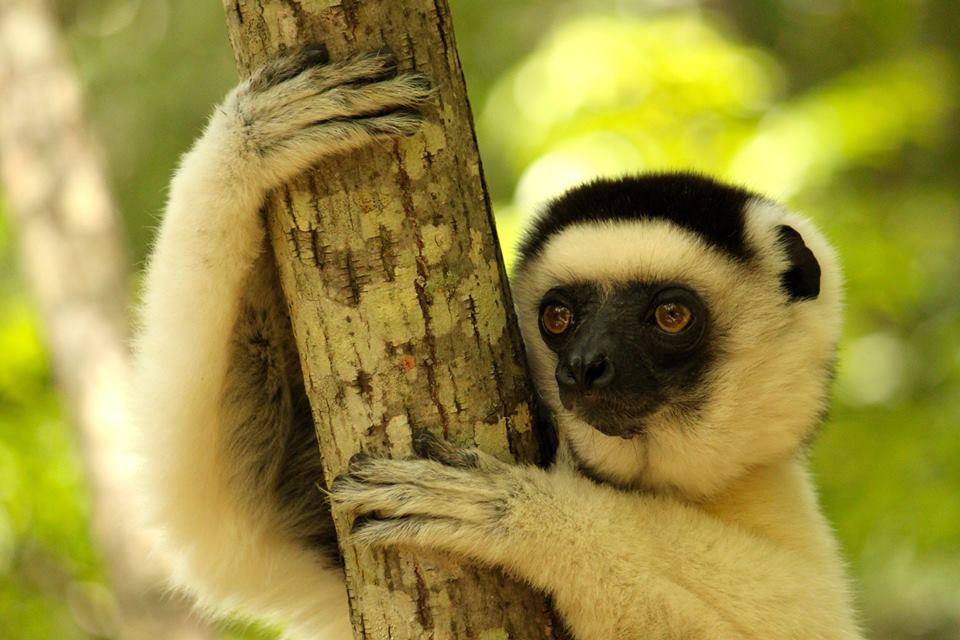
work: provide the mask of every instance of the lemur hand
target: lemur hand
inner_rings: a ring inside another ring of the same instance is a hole
[[[264,65],[232,91],[214,115],[209,127],[225,129],[230,153],[242,160],[234,177],[244,181],[260,179],[264,184],[250,186],[269,188],[290,179],[324,156],[368,143],[377,138],[413,135],[423,121],[418,109],[431,95],[430,84],[423,75],[415,72],[397,73],[396,60],[390,53],[379,51],[329,63],[324,47],[309,44],[297,52]]]

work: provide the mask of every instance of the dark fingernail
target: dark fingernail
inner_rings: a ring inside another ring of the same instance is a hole
[[[342,487],[348,480],[349,476],[348,474],[344,473],[340,474],[334,478],[330,486],[330,491],[335,491]]]
[[[432,433],[425,429],[419,428],[414,428],[412,435],[412,441],[415,452],[419,455],[423,456],[425,450],[435,439]]]
[[[313,66],[328,63],[330,59],[327,47],[322,43],[317,42],[305,45],[302,50],[303,59],[305,66]]]
[[[372,520],[372,518],[365,516],[358,516],[354,521],[351,527],[350,533],[355,534]]]
[[[412,78],[412,84],[417,87],[425,91],[428,91],[432,88],[432,84],[427,76],[420,74],[415,74],[414,78]]]
[[[361,466],[369,461],[372,458],[364,452],[358,452],[351,457],[348,463],[348,469],[352,469],[356,467]]]

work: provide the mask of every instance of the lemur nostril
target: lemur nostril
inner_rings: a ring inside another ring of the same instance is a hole
[[[605,354],[598,354],[585,358],[579,354],[573,354],[559,364],[556,371],[556,379],[561,389],[570,390],[576,390],[582,393],[607,386],[612,382],[614,375],[613,365],[607,358]]]
[[[613,365],[607,358],[605,354],[600,354],[597,358],[593,359],[584,371],[583,384],[585,389],[596,389],[608,386],[613,379],[614,370]]]

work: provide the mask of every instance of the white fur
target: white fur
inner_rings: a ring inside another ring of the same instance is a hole
[[[748,208],[747,241],[759,249],[757,263],[744,264],[705,244],[699,237],[662,220],[605,223],[571,228],[549,240],[541,253],[515,277],[513,286],[521,326],[537,387],[558,419],[572,450],[616,482],[661,490],[674,489],[689,495],[710,495],[749,468],[795,452],[825,408],[824,383],[833,360],[840,327],[841,283],[834,253],[819,233],[805,220],[765,201],[754,201]],[[647,420],[649,438],[629,440],[602,434],[562,407],[553,378],[557,359],[539,337],[538,302],[548,290],[561,284],[586,281],[608,283],[631,281],[650,282],[683,282],[697,291],[711,308],[711,318],[722,341],[721,364],[710,372],[708,410],[695,425],[678,425],[668,407]],[[821,294],[817,299],[788,305],[778,285],[785,259],[774,250],[776,226],[789,223],[800,231],[822,266]]]
[[[518,275],[514,291],[537,388],[558,419],[562,439],[560,461],[552,471],[506,465],[480,452],[463,452],[429,439],[422,443],[432,460],[361,460],[332,489],[333,498],[345,508],[399,518],[371,521],[356,534],[362,543],[425,545],[503,568],[550,593],[578,640],[649,638],[859,639],[837,547],[818,509],[801,450],[825,404],[825,382],[840,326],[840,277],[831,248],[809,223],[767,202],[755,201],[747,212],[747,242],[756,252],[750,261],[735,261],[662,220],[572,227],[554,237]],[[193,592],[209,610],[256,612],[301,638],[349,638],[345,593],[338,570],[328,566],[302,541],[304,523],[270,491],[281,474],[290,410],[283,374],[291,366],[282,350],[269,353],[271,380],[285,395],[280,407],[263,406],[261,391],[238,363],[249,338],[284,345],[282,312],[265,247],[260,208],[268,190],[296,175],[317,158],[385,135],[411,133],[417,121],[403,111],[367,119],[362,114],[418,104],[428,97],[422,82],[410,75],[358,87],[355,81],[380,75],[385,59],[376,56],[270,77],[298,63],[295,55],[239,86],[219,108],[173,180],[164,222],[147,272],[134,384],[143,458],[141,476],[148,523],[164,528],[164,552],[175,562],[175,583]],[[548,288],[576,280],[609,283],[630,279],[682,282],[698,290],[711,309],[720,356],[706,382],[709,400],[696,423],[679,422],[668,408],[651,417],[643,440],[605,437],[561,407],[554,382],[555,356],[543,346],[537,328],[537,303]],[[777,224],[796,227],[823,266],[822,294],[815,300],[788,303],[778,285],[785,261],[775,241]],[[595,483],[578,473],[577,459],[616,485]]]
[[[461,452],[431,438],[419,437],[426,461],[362,460],[332,487],[333,497],[343,508],[374,516],[355,533],[360,543],[408,545],[439,549],[502,568],[548,592],[578,640],[642,639],[736,639],[855,640],[861,638],[837,546],[819,510],[803,454],[803,441],[811,435],[822,409],[840,322],[840,277],[833,251],[811,224],[770,203],[755,201],[747,209],[747,240],[756,255],[740,262],[706,245],[696,236],[664,221],[616,222],[570,227],[548,240],[540,255],[523,264],[516,277],[515,298],[537,387],[559,422],[563,461],[551,471],[506,465],[478,451]],[[667,409],[648,419],[644,436],[630,440],[605,436],[562,408],[554,379],[556,357],[541,343],[537,314],[542,295],[554,286],[587,282],[606,284],[631,281],[681,283],[696,290],[711,308],[712,338],[723,342],[708,382],[707,408],[694,423],[682,422]],[[779,283],[787,264],[775,234],[780,223],[798,229],[822,266],[821,293],[817,299],[789,302]],[[590,481],[575,467],[577,458],[588,464],[592,472],[633,490]]]
[[[850,606],[845,577],[828,530],[818,514],[809,479],[798,464],[775,465],[741,478],[727,494],[706,505],[657,493],[629,492],[593,482],[566,466],[549,471],[507,465],[474,450],[479,465],[467,470],[455,459],[449,467],[433,461],[368,460],[357,466],[333,487],[333,497],[343,508],[378,516],[354,534],[360,544],[409,545],[445,551],[502,568],[551,594],[558,610],[578,640],[645,639],[743,639],[844,640],[861,638]],[[430,456],[445,463],[443,453]]]
[[[230,376],[234,335],[242,334],[238,316],[243,300],[270,299],[273,273],[262,273],[265,231],[260,209],[268,191],[300,173],[319,158],[391,134],[414,132],[419,122],[404,111],[355,121],[317,122],[419,104],[429,95],[426,86],[412,74],[357,87],[355,81],[383,73],[390,60],[372,55],[336,65],[313,66],[281,83],[271,82],[268,76],[305,61],[294,56],[262,71],[233,91],[214,113],[204,133],[183,160],[173,180],[162,225],[147,269],[141,313],[143,326],[136,343],[133,405],[140,437],[142,490],[147,524],[162,528],[163,552],[174,564],[174,584],[195,594],[201,606],[215,612],[236,611],[256,613],[302,637],[340,639],[351,636],[342,574],[297,540],[267,487],[279,471],[264,465],[271,476],[254,478],[245,466],[259,468],[237,451],[236,435],[243,427],[242,418],[258,407],[229,406],[228,397],[243,396],[250,382]]]

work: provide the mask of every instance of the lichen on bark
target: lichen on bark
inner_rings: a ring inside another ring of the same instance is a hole
[[[522,350],[486,194],[448,10],[443,0],[372,1],[282,0],[224,0],[231,40],[242,73],[307,42],[323,42],[334,59],[388,46],[404,69],[415,68],[429,76],[435,90],[422,131],[413,137],[389,141],[321,162],[311,172],[274,193],[267,204],[270,233],[300,355],[328,483],[357,451],[400,458],[411,455],[411,426],[426,427],[460,445],[476,445],[504,459],[534,461],[538,449],[532,423]],[[429,553],[357,549],[342,537],[349,520],[335,512],[346,569],[355,632],[358,638],[509,638],[524,640],[555,638],[551,614],[542,596],[498,572]]]

